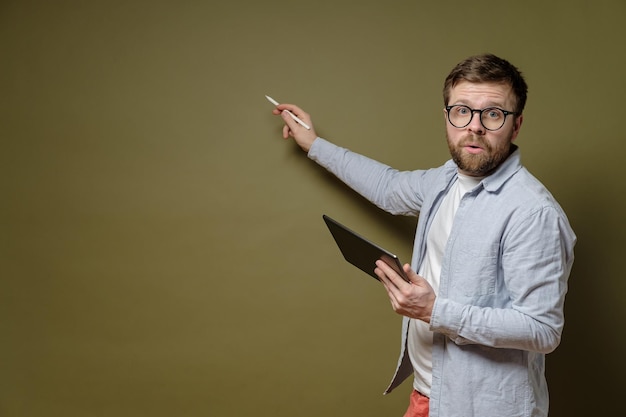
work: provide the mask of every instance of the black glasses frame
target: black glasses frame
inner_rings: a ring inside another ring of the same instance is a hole
[[[479,119],[481,124],[485,129],[490,131],[494,131],[498,130],[502,128],[506,122],[507,115],[517,115],[519,112],[508,111],[494,106],[481,109],[472,109],[471,107],[464,105],[447,105],[445,107],[447,114],[447,118],[451,125],[457,128],[463,128],[469,125],[473,119],[474,113],[479,113]],[[484,123],[482,117],[485,111],[494,110],[494,109],[498,110],[502,112],[504,116],[502,124],[498,128],[492,129],[488,128]],[[463,107],[469,109],[471,113],[471,117],[465,125],[458,126],[453,123],[450,118],[450,110],[455,107]]]

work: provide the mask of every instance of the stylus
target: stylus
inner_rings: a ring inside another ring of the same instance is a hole
[[[288,110],[283,110],[285,111],[298,123],[304,127],[308,130],[310,130],[310,126],[308,125],[290,111]],[[280,104],[275,100],[266,94],[265,96],[270,103],[274,104],[273,105],[277,106]]]

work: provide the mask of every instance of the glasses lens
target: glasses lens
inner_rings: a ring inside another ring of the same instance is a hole
[[[448,118],[451,124],[456,127],[460,128],[464,127],[470,123],[473,114],[470,108],[466,106],[460,105],[455,105],[450,107],[448,111]]]
[[[500,128],[504,123],[505,119],[505,115],[501,109],[495,108],[486,108],[488,109],[483,109],[480,115],[482,124],[486,129],[491,130],[496,130]]]

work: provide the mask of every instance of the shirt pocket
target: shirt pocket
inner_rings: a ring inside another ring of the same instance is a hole
[[[453,274],[453,278],[451,282],[452,287],[456,287],[464,296],[471,297],[490,295],[495,293],[499,259],[499,244],[490,241],[472,240],[470,241],[464,241],[464,246],[456,250],[452,258],[452,263],[451,270]]]

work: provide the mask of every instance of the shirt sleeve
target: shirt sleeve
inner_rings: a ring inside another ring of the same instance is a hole
[[[511,348],[546,353],[553,351],[559,345],[564,322],[563,306],[567,289],[567,281],[573,262],[573,248],[576,238],[557,208],[548,206],[534,211],[503,237],[501,271],[507,291],[510,295],[509,305],[502,308],[486,307],[438,297],[435,303],[431,320],[431,330],[447,335],[457,345],[474,344],[503,348]]]
[[[380,208],[394,215],[417,215],[422,207],[425,171],[399,171],[389,166],[331,143],[321,138],[317,138],[308,153],[308,157],[329,171],[355,191]]]

